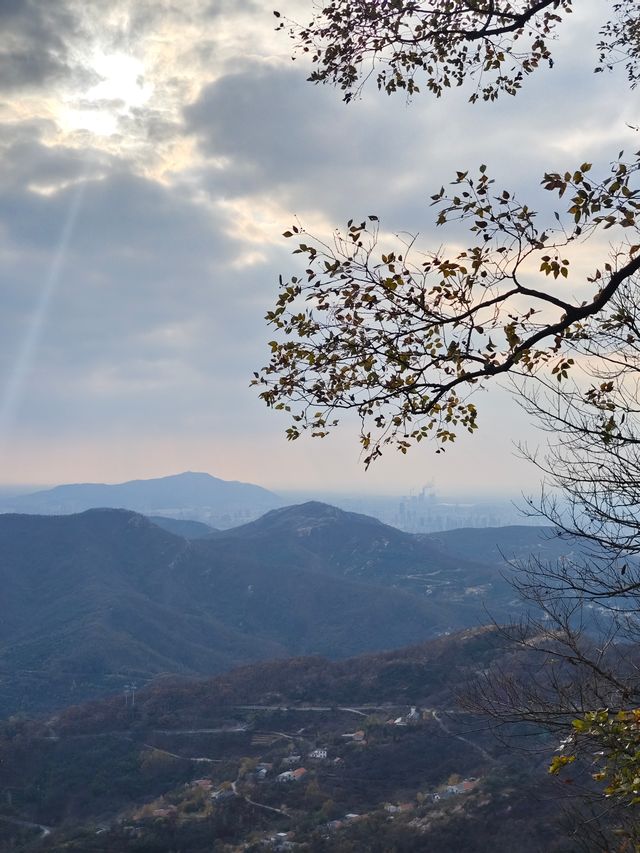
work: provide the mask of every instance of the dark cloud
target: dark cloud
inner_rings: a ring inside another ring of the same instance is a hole
[[[4,144],[0,144],[0,187],[5,195],[13,188],[19,193],[28,186],[54,189],[65,183],[93,176],[105,175],[115,166],[116,158],[95,149],[81,150],[60,145],[56,146],[46,145],[38,138],[37,128],[5,125],[0,130]]]
[[[0,89],[8,92],[45,85],[63,77],[71,75],[73,71],[69,50],[70,40],[79,34],[79,21],[72,4],[59,0],[0,0]]]
[[[198,136],[202,152],[209,156],[226,156],[231,158],[234,176],[244,191],[250,187],[255,191],[268,184],[303,183],[307,185],[322,172],[329,174],[335,168],[341,172],[358,168],[363,176],[389,152],[390,141],[387,135],[363,123],[363,109],[350,109],[340,103],[333,92],[309,86],[298,68],[287,69],[252,62],[244,69],[227,75],[205,87],[197,101],[185,110],[187,129]]]

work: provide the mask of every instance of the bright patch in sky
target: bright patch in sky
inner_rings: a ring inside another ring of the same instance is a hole
[[[75,105],[68,108],[63,113],[62,120],[68,130],[85,130],[97,136],[109,136],[117,132],[119,119],[129,114],[133,109],[141,107],[148,102],[153,93],[154,86],[145,79],[143,62],[135,57],[121,53],[108,54],[98,50],[87,65],[99,77],[99,81],[82,94],[79,107]]]
[[[144,80],[144,67],[141,61],[132,56],[121,54],[98,54],[92,66],[102,79],[87,92],[87,99],[91,101],[108,100],[120,100],[126,108],[142,105],[148,100],[153,90],[153,86]]]

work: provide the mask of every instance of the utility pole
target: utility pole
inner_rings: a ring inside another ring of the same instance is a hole
[[[136,683],[130,683],[125,685],[124,684],[125,704],[126,705],[128,704],[128,700],[129,694],[131,697],[131,706],[133,707],[135,704],[135,693],[138,688]]]

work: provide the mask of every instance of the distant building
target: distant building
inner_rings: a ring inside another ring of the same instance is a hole
[[[408,802],[406,803],[401,803],[397,805],[390,803],[386,803],[384,807],[388,813],[393,814],[400,812],[407,812],[413,810],[415,807],[413,803]]]
[[[168,817],[176,815],[178,810],[176,806],[171,805],[164,808],[158,808],[153,810],[152,815],[155,817]]]
[[[279,783],[286,783],[294,781],[294,776],[293,771],[285,771],[277,775],[276,780]]]
[[[327,760],[327,748],[317,748],[309,753],[309,758],[317,760]]]
[[[300,781],[307,773],[306,768],[299,768],[294,771],[286,771],[279,774],[276,778],[277,782],[284,783]]]
[[[349,739],[357,743],[366,743],[365,738],[365,733],[363,730],[359,730],[351,733],[344,733],[341,737]]]
[[[473,776],[465,779],[460,783],[447,785],[445,789],[439,793],[441,798],[442,798],[469,793],[477,787],[479,780]]]
[[[274,764],[263,762],[256,766],[255,776],[258,781],[264,781],[272,769]]]
[[[301,760],[301,755],[290,755],[283,758],[281,762],[283,766],[289,766],[299,764]]]
[[[222,789],[215,792],[211,794],[211,799],[215,801],[222,801],[230,799],[236,796],[232,789]]]

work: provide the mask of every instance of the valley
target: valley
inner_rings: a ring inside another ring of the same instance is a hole
[[[11,720],[0,725],[2,811],[6,849],[19,838],[21,851],[198,851],[276,850],[418,850],[455,841],[462,851],[511,850],[513,831],[528,833],[518,850],[536,851],[559,816],[558,792],[548,780],[542,755],[507,754],[482,721],[457,707],[455,693],[480,670],[505,662],[504,642],[494,630],[475,630],[404,650],[335,662],[310,658],[253,665],[210,680],[181,682],[140,691],[134,706],[118,697],[71,708],[45,720]],[[559,837],[548,849],[559,852],[572,849]],[[534,821],[530,798],[537,803]]]

